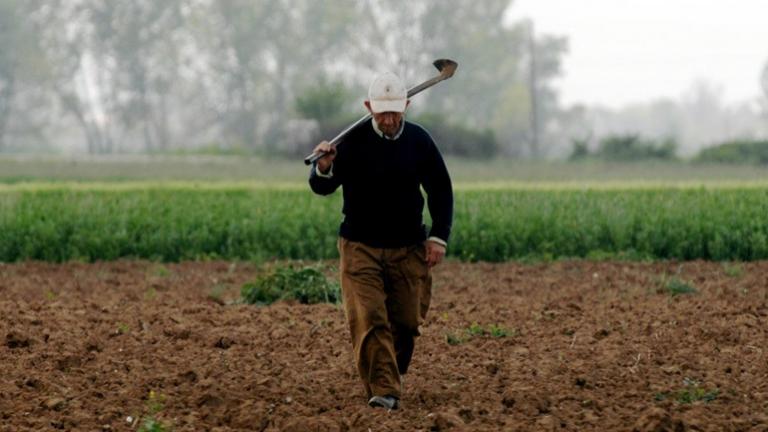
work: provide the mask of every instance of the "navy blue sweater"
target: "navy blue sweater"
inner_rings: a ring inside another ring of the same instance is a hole
[[[309,183],[312,190],[319,195],[329,195],[342,185],[344,202],[343,207],[344,218],[338,234],[349,240],[361,242],[372,247],[391,248],[409,246],[423,241],[428,237],[422,218],[424,200],[420,187],[426,192],[428,206],[433,223],[429,234],[448,243],[453,217],[453,199],[452,184],[443,159],[432,138],[421,126],[406,121],[401,135],[396,140],[388,140],[378,135],[369,121],[354,130],[337,146],[337,154],[331,170],[332,178],[325,178],[317,175],[314,165],[310,173]]]

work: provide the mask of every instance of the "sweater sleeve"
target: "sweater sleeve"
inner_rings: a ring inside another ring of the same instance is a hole
[[[431,137],[427,134],[428,143],[427,150],[425,171],[422,180],[422,185],[427,195],[427,204],[432,220],[432,225],[429,233],[429,237],[436,237],[447,243],[451,232],[453,217],[453,196],[452,185],[450,177],[443,159],[437,147]]]
[[[320,195],[331,195],[339,187],[341,183],[339,175],[334,175],[334,166],[332,165],[328,175],[318,175],[316,163],[311,166],[309,178],[309,185],[313,192]]]

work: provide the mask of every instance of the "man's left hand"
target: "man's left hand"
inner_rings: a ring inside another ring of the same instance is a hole
[[[430,241],[426,241],[426,259],[428,267],[433,267],[438,264],[442,261],[444,257],[446,252],[446,248],[442,245],[436,242]]]

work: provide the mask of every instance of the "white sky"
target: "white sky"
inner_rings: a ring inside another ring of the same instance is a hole
[[[564,76],[557,82],[564,104],[580,103],[597,104],[614,108],[630,103],[666,97],[677,99],[697,81],[704,80],[722,88],[724,100],[730,103],[754,99],[761,95],[759,79],[762,68],[768,60],[768,0],[515,0],[507,16],[513,20],[532,17],[537,32],[566,36],[569,40],[569,51],[564,60]]]

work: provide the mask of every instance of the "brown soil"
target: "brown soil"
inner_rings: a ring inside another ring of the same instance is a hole
[[[766,326],[768,291],[768,261],[729,267],[716,263],[624,263],[560,262],[546,265],[445,263],[436,270],[433,306],[419,342],[400,411],[387,412],[368,408],[355,373],[342,310],[335,306],[282,303],[267,307],[233,304],[241,284],[253,276],[256,267],[242,263],[208,262],[160,266],[146,261],[64,265],[29,263],[0,266],[0,431],[41,430],[125,431],[138,429],[149,409],[148,396],[152,390],[163,403],[156,418],[177,431],[207,430],[306,431],[463,431],[539,430],[734,431],[768,430],[768,372]],[[694,285],[699,293],[672,297],[664,288],[662,274],[673,275]],[[474,321],[483,326],[496,324],[509,330],[508,337],[467,336],[466,330]],[[454,346],[445,342],[448,332],[466,340]]]

